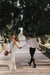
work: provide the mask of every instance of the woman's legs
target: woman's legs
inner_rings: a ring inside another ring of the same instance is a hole
[[[16,66],[14,60],[13,63],[13,69],[16,70]]]
[[[12,65],[13,63],[13,69],[16,70],[15,58],[15,53],[13,56],[13,60]]]
[[[11,57],[10,66],[10,70],[16,70],[15,59],[15,54],[13,53],[11,53]]]

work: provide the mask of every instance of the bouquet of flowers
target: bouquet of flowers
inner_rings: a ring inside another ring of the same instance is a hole
[[[6,56],[10,53],[8,51],[5,51],[4,55]]]

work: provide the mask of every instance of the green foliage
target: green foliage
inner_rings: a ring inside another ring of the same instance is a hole
[[[50,49],[48,48],[46,48],[46,53],[50,55]]]
[[[29,33],[35,34],[37,36],[46,34],[50,34],[50,23],[49,18],[50,20],[49,16],[50,12],[49,11],[50,9],[48,5],[49,4],[49,0],[19,0],[20,5],[21,6],[17,6],[17,2],[18,0],[3,0],[5,1],[1,0],[0,3],[0,31],[3,32],[1,31],[5,32],[4,31],[7,33],[11,32],[12,34],[12,31],[18,34],[19,33],[18,29],[19,27],[23,27],[24,29],[24,34],[27,35]],[[23,15],[23,19],[21,21],[21,13]],[[6,26],[9,25],[9,28]],[[10,29],[11,24],[12,26]],[[13,24],[12,22],[13,20]]]
[[[40,49],[41,51],[45,51],[46,53],[50,55],[50,48],[45,46],[46,45],[39,44]]]
[[[39,44],[40,49],[41,51],[45,51],[46,53],[46,48],[43,44]]]

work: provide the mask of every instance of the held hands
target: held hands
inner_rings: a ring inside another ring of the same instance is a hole
[[[22,47],[19,47],[20,50]]]
[[[10,51],[7,53],[11,53],[11,49]]]

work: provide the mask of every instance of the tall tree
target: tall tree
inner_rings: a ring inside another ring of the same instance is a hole
[[[24,29],[24,34],[32,33],[33,35],[33,33],[38,36],[40,35],[49,34],[50,34],[50,23],[49,18],[50,20],[49,16],[50,12],[50,7],[49,0],[0,0],[0,31],[4,31],[3,30],[6,32],[7,31],[8,32],[9,31],[10,32],[11,30],[11,34],[14,29],[14,32],[18,33],[20,31],[17,31],[20,26],[21,28],[21,25]]]

